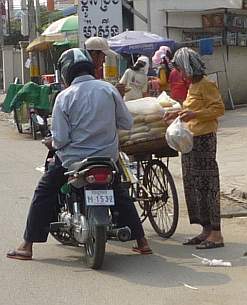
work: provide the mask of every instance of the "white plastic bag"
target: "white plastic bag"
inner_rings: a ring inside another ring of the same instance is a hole
[[[187,153],[191,151],[193,147],[193,136],[186,126],[186,125],[178,116],[168,128],[167,128],[165,137],[166,137],[167,144],[172,148],[182,153]]]
[[[158,103],[163,107],[164,113],[169,112],[171,112],[179,110],[182,108],[179,102],[173,100],[164,90],[157,98]]]
[[[158,102],[157,103],[157,98],[153,97],[144,97],[146,98],[142,98],[135,100],[133,100],[125,102],[126,105],[128,109],[132,115],[148,115],[157,113],[161,113],[162,109],[162,108]]]
[[[224,261],[221,259],[209,259],[202,257],[201,257],[197,255],[193,254],[191,255],[201,260],[201,262],[203,265],[212,266],[218,266],[231,267],[232,265],[232,263],[228,261]]]

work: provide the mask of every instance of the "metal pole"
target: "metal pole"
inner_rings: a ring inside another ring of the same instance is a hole
[[[7,0],[7,4],[8,14],[8,32],[10,36],[11,34],[11,24],[10,17],[11,19],[10,9],[10,5],[9,0]]]
[[[3,14],[2,9],[3,4],[2,0],[0,2],[0,45],[2,49],[4,43],[3,30],[3,17],[2,12]]]
[[[122,5],[132,13],[146,23],[148,23],[148,19],[138,11],[129,4],[128,3],[126,0],[122,0]]]
[[[29,26],[28,24],[29,32],[29,42],[31,42],[37,37],[36,28],[36,20],[34,4],[34,0],[28,0],[28,20]],[[34,52],[31,53],[31,58],[30,75],[31,81],[35,82],[39,82],[39,71],[37,54]]]
[[[150,32],[151,32],[151,13],[150,0],[146,0],[147,12],[147,31]]]
[[[0,1],[0,51],[2,59],[1,63],[0,64],[0,87],[1,89],[4,88],[4,75],[3,66],[4,68],[3,53],[4,40],[3,31],[3,27],[2,10],[2,1]]]
[[[36,8],[35,12],[36,22],[36,28],[37,36],[39,36],[40,24],[41,24],[40,19],[40,5],[39,0],[35,0],[35,4]]]
[[[151,10],[150,6],[151,0],[146,0],[146,6],[147,14],[146,12],[147,18],[129,4],[128,3],[126,0],[122,0],[122,5],[132,13],[139,18],[144,22],[147,24],[147,31],[151,32]]]
[[[11,9],[9,0],[7,0],[7,4],[8,14],[8,32],[10,36],[11,34]]]

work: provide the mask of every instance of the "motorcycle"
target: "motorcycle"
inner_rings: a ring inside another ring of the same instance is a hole
[[[131,230],[127,227],[117,227],[117,212],[112,209],[115,205],[114,194],[114,184],[119,174],[117,165],[112,159],[103,157],[91,157],[72,164],[65,174],[68,178],[67,184],[62,187],[59,194],[59,204],[57,213],[58,217],[58,221],[50,224],[50,232],[55,239],[64,245],[79,246],[83,246],[85,254],[85,258],[87,266],[93,269],[99,269],[103,264],[105,253],[106,240],[113,239],[124,242],[131,239]]]

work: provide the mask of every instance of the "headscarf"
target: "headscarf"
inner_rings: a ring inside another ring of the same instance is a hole
[[[170,63],[171,55],[172,53],[170,48],[166,46],[162,46],[158,49],[160,50],[157,50],[152,58],[152,61],[154,65],[158,65],[161,64],[163,58],[165,58],[167,63],[169,64]]]
[[[145,74],[147,75],[149,70],[149,58],[145,56],[140,56],[137,60],[138,63],[140,61],[145,62],[145,66],[142,68],[141,69],[144,73]]]
[[[202,60],[199,54],[190,48],[184,47],[176,51],[173,58],[172,62],[175,67],[177,67],[185,73],[185,75],[190,76],[201,76],[205,74],[205,68],[206,70],[205,64]]]
[[[168,63],[169,61],[170,63],[172,53],[170,48],[167,46],[162,46],[158,49],[163,52],[164,52],[165,57]]]

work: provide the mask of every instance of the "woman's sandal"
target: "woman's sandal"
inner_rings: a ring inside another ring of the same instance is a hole
[[[208,240],[204,240],[206,241],[201,242],[200,245],[199,245],[195,248],[199,250],[209,249],[213,249],[217,248],[224,247],[224,242],[215,242]]]
[[[6,254],[7,258],[22,260],[32,260],[32,253],[30,253],[24,250],[11,250]]]
[[[205,239],[199,238],[199,236],[196,236],[196,237],[189,239],[184,242],[183,241],[183,245],[198,245],[202,243]]]

